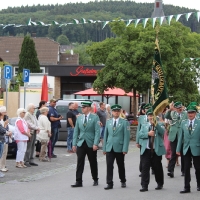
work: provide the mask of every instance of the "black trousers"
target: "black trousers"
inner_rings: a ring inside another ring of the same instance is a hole
[[[171,153],[171,157],[168,165],[168,171],[170,172],[174,172],[174,167],[175,169],[177,155],[176,152],[177,143],[178,139],[177,141],[177,135],[175,139],[172,143],[170,140]]]
[[[112,148],[111,152],[106,152],[107,171],[107,184],[109,185],[113,185],[113,173],[114,165],[114,161],[116,158],[116,162],[118,167],[119,178],[121,181],[122,182],[126,182],[125,173],[125,167],[124,160],[125,156],[122,152],[118,153],[119,152],[114,152]]]
[[[94,181],[98,180],[98,172],[97,155],[97,151],[93,151],[93,148],[90,148],[88,147],[86,142],[84,141],[81,147],[77,147],[77,161],[76,178],[76,182],[78,183],[82,183],[82,175],[84,170],[85,160],[85,156],[87,155],[90,164],[91,174]]]
[[[158,185],[164,185],[164,175],[162,163],[162,156],[158,156],[155,152],[151,152],[151,150],[150,149],[146,149],[142,156],[141,154],[142,172],[141,183],[142,187],[147,188],[149,188],[148,187],[150,180],[150,168],[152,165],[152,169],[154,170],[155,175],[155,179]]]
[[[184,173],[185,171],[184,181],[185,189],[190,189],[190,185],[191,177],[190,173],[191,163],[191,158],[193,158],[193,166],[194,164],[196,179],[198,188],[200,185],[200,156],[193,156],[191,152],[191,151],[190,147],[187,152],[184,156]]]

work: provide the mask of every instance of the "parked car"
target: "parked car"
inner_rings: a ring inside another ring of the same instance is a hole
[[[78,108],[79,113],[83,114],[82,113],[81,106],[81,102],[85,101],[89,101],[96,105],[97,109],[99,108],[99,101],[95,100],[85,99],[69,99],[67,100],[58,100],[58,102],[56,104],[56,108],[59,114],[63,116],[63,119],[61,121],[61,127],[59,131],[59,139],[57,140],[62,141],[66,141],[67,139],[67,128],[66,115],[68,111],[69,110],[68,105],[70,102],[74,102],[78,103],[79,107]]]

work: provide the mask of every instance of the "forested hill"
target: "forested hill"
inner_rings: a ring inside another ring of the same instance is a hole
[[[72,19],[76,19],[81,20],[81,18],[96,20],[102,20],[100,21],[111,20],[117,18],[127,19],[144,18],[150,18],[152,14],[154,7],[154,3],[136,3],[132,1],[104,1],[97,2],[81,3],[70,3],[63,5],[46,5],[24,6],[5,9],[0,11],[0,24],[27,24],[27,22],[31,17],[31,20],[36,22],[41,21],[47,24],[52,23],[52,21],[56,21],[59,23],[67,23],[72,22]],[[98,23],[96,24],[73,25],[61,26],[63,27],[53,26],[47,27],[35,26],[27,27],[27,26],[18,28],[12,27],[8,27],[4,29],[0,28],[0,35],[14,35],[14,36],[27,34],[27,32],[31,33],[35,33],[37,37],[49,37],[55,40],[59,35],[63,34],[68,37],[70,42],[85,42],[88,40],[96,41],[100,41],[108,37],[113,36],[108,26],[102,30],[102,23]],[[172,15],[184,13],[194,12],[197,10],[188,9],[170,5],[164,5],[163,8],[165,15]],[[187,23],[186,19],[183,15],[179,21],[188,26],[192,29],[192,31],[200,32],[200,27],[194,15],[192,15]]]

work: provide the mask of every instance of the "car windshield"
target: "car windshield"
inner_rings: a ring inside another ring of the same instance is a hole
[[[68,106],[63,105],[60,105],[56,106],[56,109],[59,114],[63,116],[63,120],[66,120],[66,115],[69,109],[68,110]],[[78,112],[82,114],[82,112],[81,107],[78,107]]]

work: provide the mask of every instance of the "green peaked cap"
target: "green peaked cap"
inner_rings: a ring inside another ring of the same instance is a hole
[[[175,101],[174,106],[176,108],[181,108],[182,106],[182,102],[178,102],[180,101],[176,102]]]
[[[193,106],[197,106],[199,104],[196,102],[190,102],[188,106],[193,105]]]
[[[148,109],[146,113],[147,117],[149,115],[151,115],[153,114],[153,110],[152,107]]]
[[[120,105],[116,104],[115,104],[111,106],[111,110],[121,110],[122,107]]]
[[[92,102],[81,102],[81,107],[91,107]]]
[[[149,103],[148,104],[144,104],[146,105],[142,108],[147,109],[148,109],[152,107],[153,106]]]
[[[187,108],[187,112],[197,112],[197,103],[195,102],[191,102]]]

